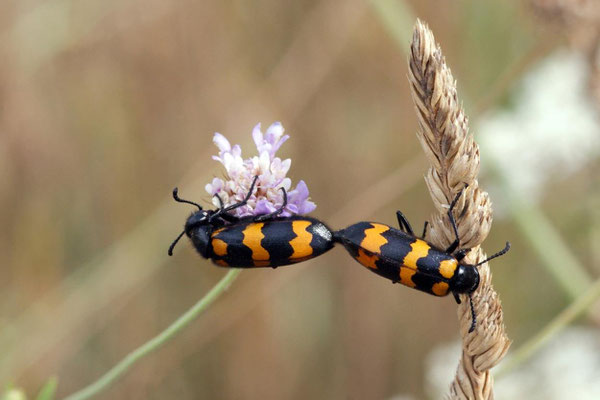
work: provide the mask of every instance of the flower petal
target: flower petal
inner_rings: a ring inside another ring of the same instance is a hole
[[[257,146],[257,149],[262,145],[264,140],[263,138],[263,134],[261,130],[261,123],[259,123],[254,126],[252,133],[252,136],[256,146]]]
[[[231,146],[229,141],[225,138],[225,136],[217,132],[216,131],[213,137],[213,142],[219,149],[222,152],[230,151],[231,150]]]
[[[217,178],[214,178],[211,183],[207,184],[205,187],[206,192],[212,196],[213,196],[221,191],[224,185],[224,183],[221,179]]]
[[[291,159],[285,159],[281,164],[281,170],[283,171],[284,175],[289,171],[291,164]]]
[[[298,214],[298,212],[299,210],[297,205],[295,204],[289,204],[288,202],[288,206],[287,204],[286,208],[290,213],[291,214]]]
[[[242,154],[241,147],[237,144],[233,146],[231,150],[231,154],[235,157],[240,157],[241,159],[241,152]]]
[[[296,186],[293,192],[295,202],[300,202],[306,200],[309,196],[309,192],[307,186],[303,180],[300,180]]]
[[[268,128],[265,135],[266,136],[265,140],[269,143],[271,144],[275,144],[283,134],[284,130],[284,129],[281,123],[277,121],[277,122],[272,123]]]
[[[316,208],[316,204],[311,201],[307,200],[300,205],[298,210],[298,214],[303,215],[308,214],[315,210]]]
[[[287,191],[285,192],[289,192],[291,185],[291,179],[286,177],[286,178],[283,179],[278,186],[279,187],[277,188],[282,187]]]
[[[274,205],[274,204],[265,199],[261,199],[259,200],[258,200],[254,209],[254,215],[261,215],[268,214],[275,211],[276,209]]]
[[[261,173],[262,174],[263,174],[270,171],[270,166],[271,160],[268,152],[264,151],[260,154],[259,165],[259,169]]]

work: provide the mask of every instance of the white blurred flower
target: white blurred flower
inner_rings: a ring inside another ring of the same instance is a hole
[[[291,189],[291,180],[286,175],[291,165],[291,159],[282,160],[274,155],[280,147],[290,137],[284,134],[284,129],[280,122],[274,122],[263,134],[259,123],[253,128],[252,136],[258,151],[258,155],[247,159],[242,159],[242,152],[239,145],[231,146],[230,142],[220,133],[215,133],[213,141],[219,150],[219,156],[213,156],[214,160],[221,162],[226,169],[227,179],[214,178],[205,188],[210,195],[218,194],[225,206],[236,203],[244,199],[255,176],[259,177],[254,191],[248,201],[248,205],[237,208],[232,212],[238,217],[267,214],[276,211],[283,203],[283,194],[280,188],[285,188],[289,202],[281,215],[286,216],[297,214],[308,214],[317,207],[309,198],[309,191],[304,181],[300,180],[294,189]],[[214,205],[219,206],[218,199],[213,198]]]
[[[494,397],[499,400],[527,399],[532,400],[561,400],[565,399],[592,400],[600,399],[600,338],[596,329],[588,328],[568,328],[556,337],[531,359],[515,369],[507,375],[494,381]],[[447,392],[454,375],[461,351],[459,342],[438,347],[428,356],[426,363],[426,384],[430,398],[442,398]]]
[[[16,388],[12,388],[7,390],[3,393],[4,394],[0,393],[0,399],[3,400],[26,400],[27,398],[24,391],[20,389]]]
[[[500,169],[514,189],[526,193],[528,198],[537,198],[547,182],[565,178],[579,169],[600,154],[600,121],[596,110],[588,96],[587,81],[587,64],[582,54],[573,51],[561,50],[550,56],[525,76],[515,98],[515,107],[509,110],[495,111],[481,118],[476,128],[479,133],[478,142],[485,153],[495,158]]]

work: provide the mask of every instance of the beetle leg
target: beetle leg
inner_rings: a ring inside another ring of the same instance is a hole
[[[452,292],[457,304],[461,304],[461,301],[458,293],[456,292]]]
[[[414,233],[412,228],[410,224],[407,219],[402,212],[398,210],[396,213],[400,229],[402,231],[409,234],[409,235],[414,236]]]
[[[450,205],[448,212],[448,216],[455,235],[455,239],[453,243],[446,249],[446,253],[452,254],[455,250],[459,247],[460,243],[457,225],[453,214],[453,210],[458,200],[464,191],[464,187],[456,196]]]
[[[283,187],[279,188],[282,190],[283,194],[283,202],[281,206],[275,211],[271,213],[263,215],[261,215],[253,219],[253,221],[258,222],[269,220],[274,218],[280,215],[284,210],[287,205],[287,193]]]
[[[426,235],[428,226],[428,221],[425,221],[424,223],[422,236],[421,238],[425,240]]]
[[[246,205],[254,190],[255,185],[258,179],[258,175],[256,175],[253,180],[248,192],[245,198],[241,201],[237,203],[231,205],[225,208],[223,208],[217,213],[222,214],[228,212],[236,208]]]

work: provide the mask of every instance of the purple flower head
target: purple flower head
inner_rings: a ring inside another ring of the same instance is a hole
[[[280,147],[290,137],[284,134],[284,129],[280,122],[274,122],[263,134],[258,123],[253,129],[252,136],[257,147],[258,155],[247,159],[242,158],[240,145],[232,146],[226,138],[220,133],[215,133],[213,141],[219,149],[219,155],[212,158],[222,163],[226,170],[227,179],[214,178],[204,189],[212,196],[218,194],[225,206],[236,203],[244,199],[255,176],[259,176],[254,190],[246,205],[233,210],[234,215],[239,217],[266,214],[276,211],[283,203],[283,194],[280,188],[284,188],[287,192],[288,202],[281,216],[289,216],[297,214],[308,214],[317,207],[309,198],[309,191],[303,180],[299,181],[295,188],[291,189],[292,182],[286,175],[291,165],[291,159],[282,160],[274,155]],[[218,207],[219,203],[217,198],[213,196],[213,204]]]
[[[261,130],[261,125],[259,122],[254,128],[252,134],[255,143],[257,147],[258,153],[262,155],[263,152],[267,152],[272,159],[276,152],[283,143],[289,139],[289,135],[283,135],[284,129],[280,122],[275,122],[269,127],[264,135]]]

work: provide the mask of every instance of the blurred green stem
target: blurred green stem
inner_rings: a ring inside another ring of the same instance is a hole
[[[586,311],[600,296],[600,279],[598,279],[587,291],[573,302],[550,322],[550,323],[513,353],[507,361],[502,366],[495,375],[498,378],[503,376],[527,359],[550,340],[553,336]]]
[[[543,261],[547,271],[551,273],[557,283],[561,286],[571,299],[577,298],[582,291],[590,287],[591,278],[586,270],[579,262],[562,239],[554,226],[537,206],[525,204],[518,199],[513,198],[511,209],[514,221],[529,240],[532,247]]]
[[[406,55],[410,54],[410,46],[414,24],[416,20],[415,14],[411,7],[401,0],[373,0],[371,4],[381,22],[391,36]]]
[[[201,313],[205,310],[225,291],[241,272],[241,269],[232,269],[201,299],[197,303],[162,332],[132,352],[95,382],[81,390],[65,398],[65,400],[81,400],[90,398],[109,387],[135,364],[139,360],[145,356],[156,350],[172,338],[197,317]]]
[[[585,290],[589,288],[592,279],[590,275],[573,254],[552,224],[536,204],[531,203],[520,191],[512,187],[508,179],[500,169],[497,162],[491,158],[495,163],[488,163],[504,189],[503,193],[507,196],[510,205],[509,209],[514,221],[543,262],[543,265],[568,295],[570,299],[576,299]],[[485,146],[479,146],[485,151]],[[489,154],[494,154],[490,150]]]

